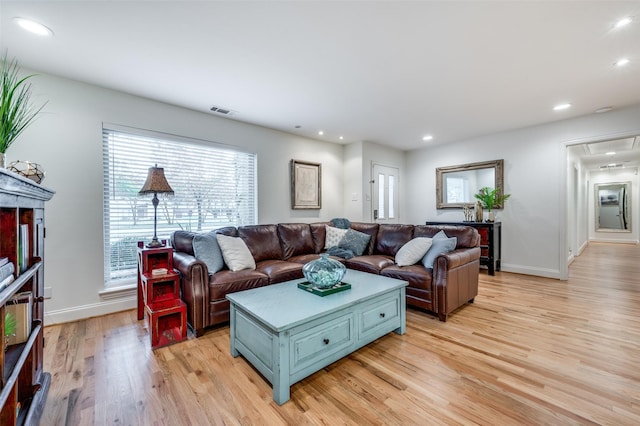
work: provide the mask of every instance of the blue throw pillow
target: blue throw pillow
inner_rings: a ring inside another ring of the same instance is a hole
[[[214,274],[224,268],[224,261],[220,247],[217,240],[215,231],[208,232],[210,233],[197,234],[194,238],[192,243],[195,257],[199,260],[203,261],[207,266],[209,274]]]
[[[338,245],[339,248],[351,250],[356,256],[361,256],[366,248],[368,244],[371,237],[367,234],[351,229],[349,229],[345,234],[340,241]]]
[[[427,268],[433,269],[433,264],[436,258],[441,254],[449,252],[454,250],[457,244],[457,238],[455,237],[448,238],[442,230],[432,237],[432,245],[426,253],[422,260],[423,265]]]

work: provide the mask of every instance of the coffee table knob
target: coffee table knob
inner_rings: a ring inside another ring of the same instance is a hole
[[[330,341],[328,338],[324,338],[323,341],[325,345],[328,345]]]
[[[385,313],[380,313],[380,317],[383,318],[385,318]]]

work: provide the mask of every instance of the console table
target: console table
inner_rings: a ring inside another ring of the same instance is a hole
[[[427,221],[425,225],[460,225],[473,227],[477,229],[481,238],[481,251],[480,264],[488,267],[488,275],[495,275],[495,271],[501,271],[501,222],[445,222]]]

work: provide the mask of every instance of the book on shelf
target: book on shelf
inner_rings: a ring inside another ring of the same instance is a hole
[[[29,266],[29,226],[26,224],[21,224],[19,230],[19,243],[18,264],[20,272],[24,272]]]
[[[0,281],[4,280],[6,277],[14,275],[15,269],[13,262],[8,262],[0,267]]]
[[[14,274],[15,270],[13,262],[8,262],[0,267],[0,292],[6,287],[13,282],[14,278],[15,278]]]
[[[4,290],[7,286],[8,287],[15,279],[13,274],[8,276],[7,277],[0,281],[0,291]]]
[[[31,332],[33,297],[32,293],[29,291],[17,293],[6,303],[5,308],[6,312],[12,314],[16,320],[16,328],[14,334],[7,336],[7,345],[13,345],[26,342],[28,339]]]

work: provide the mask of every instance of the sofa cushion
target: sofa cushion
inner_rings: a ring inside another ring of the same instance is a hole
[[[294,262],[278,260],[267,260],[256,263],[256,270],[263,273],[269,277],[269,283],[271,284],[302,278],[304,276],[302,272],[303,264]]]
[[[220,299],[224,299],[227,294],[248,289],[264,286],[269,284],[269,279],[264,273],[254,270],[243,270],[234,272],[229,270],[223,270],[209,277],[209,301],[213,302]]]
[[[375,245],[376,236],[379,228],[379,224],[375,223],[351,222],[351,229],[367,234],[371,237],[369,243],[362,254],[367,255],[373,254]]]
[[[348,268],[375,274],[379,274],[383,269],[394,265],[394,261],[393,257],[381,255],[364,255],[345,260],[345,266]]]
[[[378,254],[395,257],[395,256],[399,249],[413,237],[413,225],[387,224],[380,224],[376,238],[374,254]]]
[[[313,223],[309,224],[311,232],[314,245],[314,253],[320,253],[324,250],[326,233],[326,226],[332,224],[329,222],[321,222],[317,223]]]
[[[421,264],[414,264],[416,265],[402,266],[393,265],[383,269],[379,274],[388,277],[408,281],[408,287],[431,290],[432,276],[432,269],[427,269]]]
[[[196,234],[193,239],[193,248],[194,256],[206,264],[209,274],[213,274],[223,269],[225,264],[221,250],[217,240],[215,231],[210,231],[212,232]]]
[[[475,228],[469,226],[449,225],[416,225],[414,228],[414,232],[413,237],[431,237],[443,230],[448,237],[456,237],[457,241],[456,248],[469,248],[478,246],[480,243],[480,236],[478,232]]]
[[[302,255],[294,256],[288,259],[289,262],[294,262],[299,263],[304,265],[305,264],[311,261],[316,260],[320,258],[320,255],[316,254],[306,254]],[[345,260],[346,259],[333,256],[329,256],[330,259],[336,260],[344,264]]]
[[[432,239],[432,244],[422,260],[424,267],[433,269],[433,264],[435,260],[439,255],[452,251],[456,248],[457,241],[457,237],[448,237],[444,231],[439,231]]]
[[[330,226],[326,226],[326,232],[324,249],[328,249],[332,247],[337,247],[344,236],[348,230],[344,229],[337,228]]]
[[[194,257],[195,254],[193,250],[193,238],[199,234],[195,232],[180,230],[176,230],[178,231],[174,231],[171,237],[171,246],[177,251],[183,252],[188,254]],[[233,236],[237,236],[237,231],[235,227],[223,227],[215,230],[215,233],[220,233],[226,235]]]
[[[413,265],[421,261],[431,246],[432,244],[432,239],[425,237],[419,237],[411,240],[401,247],[396,254],[395,259],[395,263],[399,266],[404,266]]]
[[[256,266],[254,259],[245,242],[240,238],[217,234],[217,238],[226,266],[232,271],[238,271],[246,269],[254,270]]]
[[[355,256],[361,256],[364,252],[371,238],[370,235],[349,228],[340,241],[338,247],[342,249],[351,250]]]
[[[315,249],[311,233],[311,229],[308,224],[298,223],[293,224],[277,224],[277,230],[282,250],[283,258],[285,260],[298,255],[315,253]]]
[[[282,260],[283,258],[282,250],[278,236],[276,225],[252,225],[250,226],[243,226],[238,228],[238,236],[244,240],[252,254],[256,262],[275,259]]]

